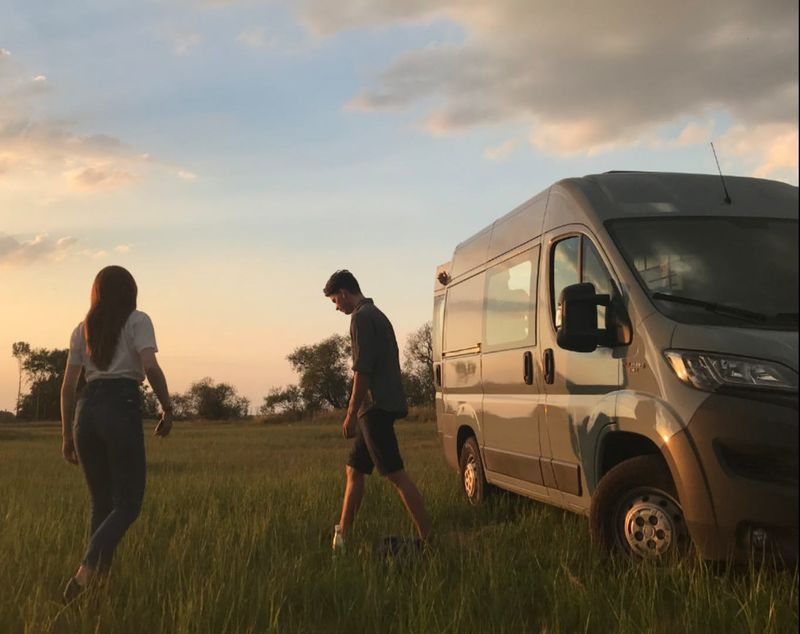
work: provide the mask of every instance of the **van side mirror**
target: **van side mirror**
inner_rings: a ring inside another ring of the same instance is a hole
[[[597,329],[597,305],[608,306],[612,303],[610,296],[596,294],[594,285],[590,283],[581,283],[567,286],[563,289],[559,299],[559,307],[561,322],[557,332],[557,344],[563,349],[581,352],[592,352],[600,345],[606,343],[607,339],[606,331]]]

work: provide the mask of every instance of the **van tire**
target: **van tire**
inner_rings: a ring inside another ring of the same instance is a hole
[[[467,438],[462,447],[459,458],[459,462],[461,481],[461,486],[470,505],[478,506],[484,502],[489,492],[489,486],[485,478],[485,474],[476,437],[472,436]]]
[[[691,541],[680,504],[671,475],[661,455],[643,455],[626,460],[615,466],[602,477],[592,497],[590,509],[590,531],[592,540],[606,552],[622,554],[633,560],[648,560],[661,561],[671,558],[684,556],[690,549]]]

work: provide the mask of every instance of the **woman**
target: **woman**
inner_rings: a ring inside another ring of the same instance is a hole
[[[65,587],[64,598],[68,603],[85,588],[94,575],[108,571],[115,548],[140,511],[145,485],[145,459],[139,386],[146,376],[164,410],[154,434],[163,437],[169,434],[172,423],[172,411],[165,377],[155,358],[157,349],[152,322],[146,314],[136,309],[137,287],[132,275],[120,266],[109,266],[98,272],[92,288],[90,308],[85,319],[73,330],[61,395],[63,455],[69,463],[82,465],[91,497],[91,518],[89,546],[77,571]],[[72,424],[76,390],[83,367],[87,383],[75,408],[74,429]]]

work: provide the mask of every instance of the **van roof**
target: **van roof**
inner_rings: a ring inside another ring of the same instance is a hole
[[[731,199],[731,204],[725,204],[722,178],[716,174],[698,174],[624,171],[613,171],[604,173],[563,180],[556,184],[568,188],[573,187],[581,192],[589,200],[600,221],[623,217],[671,214],[712,215],[738,215],[798,218],[798,187],[781,182],[757,178],[730,176],[723,178]]]
[[[449,269],[450,278],[458,277],[491,259],[553,228],[572,222],[579,222],[592,226],[602,225],[607,220],[636,217],[682,215],[706,215],[789,218],[798,218],[798,187],[781,182],[749,177],[725,176],[724,181],[732,202],[726,204],[722,178],[717,174],[697,174],[635,171],[611,171],[604,173],[564,179],[502,216],[457,246],[451,263],[439,268]]]

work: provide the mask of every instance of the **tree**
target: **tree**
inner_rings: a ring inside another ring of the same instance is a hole
[[[218,420],[234,418],[241,418],[247,416],[249,407],[249,400],[239,396],[235,388],[229,384],[223,383],[216,384],[209,376],[200,381],[193,383],[186,394],[188,398],[190,411],[194,416],[209,420]]]
[[[432,328],[430,321],[421,326],[407,337],[404,353],[403,383],[409,405],[421,405],[426,406],[433,405],[435,398],[435,389],[433,373]]]
[[[30,386],[29,392],[22,397],[19,409],[19,418],[30,420],[57,420],[60,416],[60,390],[63,379],[68,353],[68,349],[55,349],[37,348],[31,350],[24,360],[22,365]],[[77,388],[81,389],[84,383],[82,375]]]
[[[159,418],[159,406],[157,397],[150,387],[142,383],[139,387],[141,402],[141,409],[142,417],[146,419],[155,419]]]
[[[299,387],[308,412],[329,408],[340,409],[346,406],[349,398],[350,370],[348,362],[351,352],[349,340],[340,335],[333,335],[318,343],[296,348],[287,358],[293,368],[300,376]]]
[[[306,412],[307,407],[302,395],[302,391],[300,387],[296,385],[291,385],[284,388],[278,387],[271,388],[263,403],[259,409],[259,414],[265,416],[272,416],[279,415],[287,420],[298,420],[302,419]]]
[[[29,343],[20,341],[12,344],[12,356],[18,361],[19,379],[15,415],[19,417],[22,393],[23,365],[25,360],[31,351],[30,345]]]
[[[170,402],[173,408],[173,418],[177,420],[185,420],[193,417],[191,398],[186,394],[175,393],[170,395]]]

